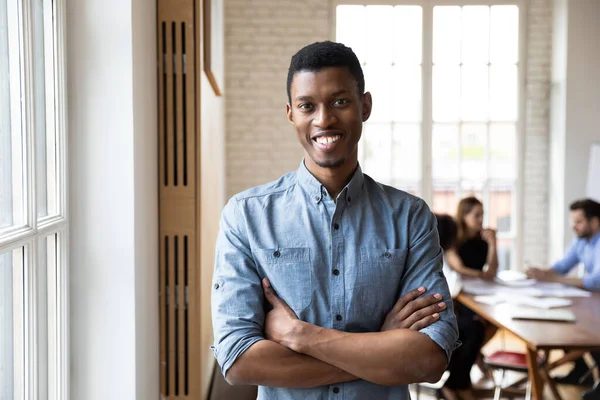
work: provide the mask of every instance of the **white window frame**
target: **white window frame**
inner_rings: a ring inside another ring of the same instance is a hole
[[[37,219],[36,163],[34,118],[35,112],[33,80],[33,37],[32,0],[8,0],[12,7],[18,7],[21,13],[19,25],[21,61],[20,70],[22,105],[17,123],[22,134],[25,181],[24,192],[25,224],[3,231],[0,237],[0,254],[25,247],[24,262],[26,267],[22,272],[24,287],[19,297],[23,297],[23,321],[17,321],[18,328],[23,334],[22,351],[22,363],[16,362],[15,376],[18,384],[15,388],[15,400],[38,400],[38,362],[37,357],[39,344],[37,327],[38,321],[38,284],[36,276],[38,253],[38,241],[54,234],[58,234],[56,269],[49,272],[47,279],[47,295],[45,301],[48,305],[48,349],[41,349],[48,352],[48,400],[67,400],[69,396],[69,306],[68,245],[69,237],[67,155],[66,44],[66,0],[52,0],[51,4],[45,3],[44,13],[52,12],[52,35],[54,39],[54,52],[45,51],[45,85],[52,88],[47,92],[54,100],[54,107],[46,111],[46,123],[56,131],[56,143],[57,215]],[[44,41],[47,42],[47,30]]]
[[[515,5],[519,8],[519,28],[518,93],[518,106],[516,128],[517,163],[516,168],[517,175],[515,180],[514,213],[512,220],[514,224],[515,265],[511,264],[510,269],[520,269],[523,264],[523,241],[524,176],[526,89],[526,73],[527,69],[526,60],[527,53],[526,44],[528,0],[358,0],[331,0],[330,29],[329,35],[331,40],[336,40],[336,8],[340,5],[362,5],[421,6],[423,11],[422,38],[422,120],[421,124],[422,132],[421,176],[420,195],[429,205],[433,205],[432,150],[432,130],[433,126],[432,109],[433,25],[433,10],[434,6]]]

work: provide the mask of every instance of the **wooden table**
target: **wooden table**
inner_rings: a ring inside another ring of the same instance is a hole
[[[483,318],[500,328],[508,330],[526,343],[529,374],[534,398],[539,400],[543,398],[543,387],[544,383],[537,360],[538,351],[548,351],[556,349],[561,349],[577,351],[600,350],[600,293],[595,293],[590,297],[570,298],[574,301],[571,309],[578,319],[575,323],[517,320],[511,319],[511,311],[516,306],[507,304],[489,305],[475,301],[473,295],[461,293],[458,297],[458,301],[465,305]]]

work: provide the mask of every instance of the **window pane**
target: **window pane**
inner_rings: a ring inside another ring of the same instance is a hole
[[[441,180],[458,181],[459,177],[459,148],[458,125],[452,124],[434,124],[432,135],[432,176],[434,180]]]
[[[19,38],[17,22],[18,18],[15,2],[1,2],[0,7],[0,233],[4,228],[24,225],[25,221],[24,208],[24,198],[23,147],[21,131],[20,81]]]
[[[458,66],[446,66],[442,67],[438,66],[433,66],[432,99],[432,104],[433,120],[437,122],[459,121],[460,91],[460,67]]]
[[[56,140],[54,126],[53,55],[52,36],[52,23],[51,2],[47,0],[34,0],[32,9],[33,21],[33,77],[35,113],[36,163],[36,177],[38,217],[57,214],[56,161]]]
[[[418,6],[396,6],[393,10],[393,25],[394,37],[393,35],[394,57],[393,62],[396,64],[420,64],[422,59],[422,7]]]
[[[512,210],[513,188],[513,184],[505,184],[495,183],[490,185],[489,200],[489,207],[487,207],[489,226],[501,233],[510,233],[512,224]]]
[[[450,184],[434,183],[433,200],[433,212],[440,214],[446,214],[454,216],[456,214],[457,200],[457,194],[456,185]]]
[[[433,60],[434,64],[451,64],[458,65],[460,62],[460,49],[461,45],[460,41],[461,31],[461,8],[457,6],[436,6],[433,10],[433,21],[434,25],[433,36]]]
[[[484,65],[488,63],[489,53],[489,19],[490,9],[486,6],[466,6],[462,8],[463,41],[462,44],[462,62],[466,64],[475,64]]]
[[[367,56],[366,60],[368,65],[382,65],[391,66],[393,61],[393,51],[389,51],[392,47],[393,29],[393,6],[367,6],[367,26],[366,37],[368,46],[366,50]]]
[[[399,122],[420,122],[422,118],[422,102],[421,69],[420,65],[409,66],[399,65],[395,65],[392,69],[394,87],[390,88],[388,83],[386,89],[393,97],[392,106],[393,104],[392,119]]]
[[[518,7],[513,5],[508,6],[491,6],[490,51],[490,60],[492,64],[515,64],[518,60],[518,38],[519,32]]]
[[[392,66],[388,65],[384,66],[380,65],[375,66],[369,63],[364,69],[366,90],[372,93],[373,106],[369,121],[374,123],[381,122],[389,122],[393,121],[392,92],[390,89],[390,84],[392,81]]]
[[[391,184],[391,174],[392,166],[391,162],[392,146],[392,123],[385,124],[368,124],[363,135],[364,146],[363,153],[364,159],[363,166],[365,173],[369,174],[374,179],[379,182],[387,184]]]
[[[463,124],[461,131],[461,175],[464,179],[471,180],[483,180],[487,177],[486,154],[486,136],[487,128],[485,124]]]
[[[396,187],[401,187],[405,183],[412,182],[416,184],[421,180],[421,128],[420,124],[394,124],[393,131],[392,177],[392,185]]]
[[[352,48],[360,61],[364,63],[366,59],[366,36],[365,32],[366,22],[366,7],[360,5],[356,6],[352,5],[341,5],[336,7],[336,40]]]
[[[498,270],[507,270],[511,268],[511,265],[514,265],[514,259],[515,255],[514,246],[514,239],[506,238],[498,238],[497,241],[497,251],[499,267]]]
[[[488,66],[463,66],[461,76],[461,102],[460,106],[461,112],[461,117],[463,121],[483,121],[487,120],[488,92]]]
[[[0,399],[6,399],[21,398],[23,381],[23,357],[24,335],[23,326],[24,316],[23,312],[24,308],[23,288],[24,284],[23,275],[24,266],[23,247],[15,250],[0,254]]]
[[[490,69],[490,119],[498,121],[517,121],[517,91],[518,85],[517,70],[517,66],[496,66],[492,65]]]
[[[516,128],[514,123],[492,123],[490,126],[489,145],[490,153],[490,178],[496,179],[511,180],[516,179],[516,154],[517,150],[516,143]]]

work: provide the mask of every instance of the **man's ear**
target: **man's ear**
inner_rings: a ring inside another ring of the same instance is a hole
[[[372,97],[370,92],[365,92],[362,97],[362,122],[366,122],[370,116],[372,108]]]
[[[291,107],[289,103],[287,103],[286,106],[286,113],[288,121],[293,125],[294,125],[293,116]]]
[[[594,230],[599,230],[600,228],[600,218],[598,217],[592,217],[590,221],[591,225]]]

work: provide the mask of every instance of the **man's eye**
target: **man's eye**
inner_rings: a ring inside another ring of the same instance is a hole
[[[304,110],[310,110],[312,107],[312,105],[307,103],[303,103],[298,106],[299,109]]]
[[[348,103],[348,101],[344,99],[338,99],[333,103],[336,105],[344,105]]]

